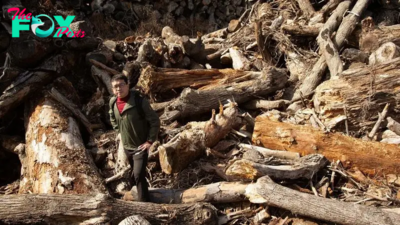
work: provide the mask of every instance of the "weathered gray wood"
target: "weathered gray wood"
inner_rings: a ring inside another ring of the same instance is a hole
[[[356,225],[363,225],[367,224],[376,225],[392,225],[397,224],[400,219],[400,215],[395,213],[384,211],[376,207],[371,206],[367,206],[344,202],[333,199],[322,198],[312,195],[300,192],[294,190],[280,185],[271,180],[272,179],[267,176],[258,179],[256,184],[250,184],[245,193],[259,194],[258,201],[272,206],[288,210],[297,215],[301,215],[326,221],[332,222],[337,224]]]
[[[387,120],[388,124],[387,122],[387,127],[392,131],[398,135],[400,135],[400,123],[399,123],[392,118],[390,117],[388,117]]]
[[[341,48],[343,45],[346,39],[353,31],[359,20],[360,19],[358,15],[361,15],[369,4],[370,0],[358,0],[351,12],[344,18],[337,31],[335,37],[332,41],[337,48]],[[327,67],[325,56],[321,56],[319,60],[315,63],[312,70],[305,79],[297,90],[292,99],[292,101],[300,100],[301,92],[304,97],[308,97],[313,93],[315,89],[319,84],[324,74]],[[349,4],[347,0],[341,3],[327,22],[332,18],[332,24],[339,24],[339,21],[336,21],[337,18],[341,18],[347,10],[346,5]],[[336,29],[328,29],[333,31]],[[340,9],[341,13],[338,13]]]
[[[199,224],[216,225],[217,217],[217,211],[213,206],[207,203],[164,205],[160,204],[133,202],[129,202],[112,198],[106,195],[84,195],[34,194],[26,195],[12,195],[0,196],[0,222],[9,223],[28,224],[45,222],[49,224],[58,224],[62,223],[75,224],[104,224],[110,222],[114,224],[118,223],[127,217],[133,215],[138,215],[142,216],[152,224],[165,224],[166,222],[174,224]]]
[[[307,155],[297,160],[295,160],[293,165],[282,165],[276,166],[266,165],[259,163],[254,162],[246,159],[241,159],[236,161],[227,168],[226,173],[229,176],[234,179],[255,180],[260,177],[267,175],[274,179],[283,180],[287,179],[294,180],[301,178],[310,179],[322,168],[329,162],[324,156],[316,154],[310,154],[312,155]]]

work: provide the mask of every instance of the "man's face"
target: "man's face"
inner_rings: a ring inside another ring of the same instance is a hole
[[[129,85],[123,80],[117,80],[112,82],[112,86],[113,92],[117,97],[122,98],[126,97],[129,93]]]

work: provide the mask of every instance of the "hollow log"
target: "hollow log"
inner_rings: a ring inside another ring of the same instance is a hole
[[[385,43],[381,46],[374,52],[370,55],[369,60],[369,65],[374,65],[386,62],[391,60],[400,56],[400,47],[391,42],[387,43]]]
[[[191,70],[168,68],[154,68],[150,66],[143,70],[139,80],[138,85],[144,93],[150,96],[155,96],[155,94],[171,90],[171,89],[189,87],[197,89],[209,85],[217,86],[233,82],[237,79],[248,77],[252,77],[260,73],[259,72],[245,71],[238,71],[231,69],[205,69]]]
[[[365,141],[347,136],[337,133],[325,133],[317,129],[310,126],[304,126],[272,121],[263,116],[256,117],[256,122],[253,134],[253,142],[270,149],[285,150],[293,152],[297,152],[302,155],[313,154],[321,154],[330,160],[341,160],[345,167],[358,167],[361,171],[369,174],[384,173],[400,173],[398,166],[400,162],[400,147],[393,145],[370,141]]]
[[[328,160],[324,156],[317,154],[311,154],[303,157],[294,161],[292,165],[267,165],[259,163],[246,159],[241,159],[234,162],[226,169],[226,174],[233,180],[237,179],[242,180],[255,180],[263,176],[267,175],[275,180],[294,180],[302,178],[306,179],[310,179],[322,168],[327,164]]]
[[[107,193],[102,180],[92,159],[89,152],[85,148],[77,122],[72,113],[64,108],[45,93],[43,97],[41,94],[31,98],[25,107],[26,141],[26,148],[23,156],[20,156],[23,167],[19,193],[66,193],[71,194],[94,193]],[[75,89],[71,86],[67,86],[68,83],[63,82],[64,88],[58,90],[71,101],[78,102],[76,93],[71,92]]]
[[[129,202],[112,198],[105,195],[82,195],[38,194],[30,194],[28,195],[4,195],[0,197],[0,222],[17,224],[32,224],[45,222],[51,224],[58,224],[63,223],[74,224],[115,224],[134,214],[142,216],[152,224],[164,224],[168,223],[175,224],[205,224],[216,225],[218,220],[217,217],[217,210],[211,205],[207,203],[183,204],[168,205],[136,202]]]
[[[159,152],[159,158],[162,171],[168,174],[178,172],[185,168],[190,163],[205,153],[206,149],[214,146],[231,131],[234,126],[238,124],[238,112],[236,106],[232,103],[227,109],[223,110],[221,105],[220,108],[220,113],[216,116],[214,110],[210,120],[206,122],[193,122],[187,125],[187,128],[178,134],[167,143],[162,145],[158,148]]]
[[[326,81],[319,86],[315,91],[314,100],[315,109],[320,115],[321,119],[327,121],[344,114],[344,108],[346,106],[348,118],[347,117],[349,131],[360,131],[371,130],[373,126],[378,118],[378,113],[382,111],[386,104],[390,103],[388,115],[396,120],[400,119],[398,103],[399,102],[398,95],[399,91],[397,87],[399,73],[398,69],[400,65],[400,58],[399,58],[371,67],[366,65],[344,71],[338,80],[330,81]]]
[[[333,199],[321,198],[310,194],[302,193],[280,185],[271,180],[272,179],[267,176],[258,179],[256,184],[249,185],[246,193],[254,195],[258,194],[260,203],[265,203],[271,206],[281,208],[290,211],[294,214],[322,220],[338,224],[355,225],[373,224],[374,225],[387,225],[396,224],[400,219],[400,215],[395,213],[385,211],[379,208],[371,206],[367,206],[344,202]],[[304,207],[304,203],[308,203],[306,208]]]
[[[2,118],[5,114],[9,112],[20,104],[34,93],[41,89],[43,86],[48,84],[66,72],[68,68],[71,68],[71,61],[74,58],[68,54],[64,53],[63,55],[57,55],[48,60],[44,62],[41,66],[37,67],[37,71],[30,71],[19,74],[17,78],[13,81],[3,93],[0,97],[0,118]]]
[[[194,203],[198,202],[221,203],[230,203],[246,201],[246,197],[244,196],[246,188],[248,185],[247,183],[239,182],[218,182],[184,190],[180,189],[163,189],[159,188],[149,189],[149,197],[151,202],[161,204],[171,204]],[[125,200],[135,201],[137,198],[137,189],[133,187],[131,191],[126,193],[124,197]]]
[[[349,1],[345,1],[339,4],[339,5],[325,24],[324,26],[329,28],[332,33],[335,29],[331,29],[332,26],[336,27],[340,24],[334,39],[332,40],[334,45],[339,49],[342,47],[346,39],[354,30],[356,25],[359,20],[359,16],[356,16],[362,14],[369,4],[370,0],[358,0],[352,9],[352,13],[343,18],[341,25],[340,23],[341,19],[347,10],[346,5],[349,5]],[[310,96],[319,84],[322,78],[325,73],[327,66],[325,57],[321,56],[319,60],[315,63],[310,73],[305,79],[297,90],[292,99],[292,101],[299,100],[301,99],[301,94],[306,97]]]
[[[222,102],[233,98],[235,102],[239,104],[248,101],[255,96],[261,96],[269,94],[284,87],[287,81],[286,72],[285,70],[279,69],[272,67],[266,67],[263,71],[259,72],[253,76],[241,77],[228,84],[215,86],[209,85],[201,90],[193,90],[188,88],[184,89],[180,96],[166,108],[160,119],[165,122],[171,122],[180,117],[187,117],[211,111],[211,109],[218,107],[220,101]],[[203,104],[199,104],[200,101]]]

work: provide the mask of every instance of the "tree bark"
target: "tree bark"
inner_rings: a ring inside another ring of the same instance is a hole
[[[359,19],[357,15],[361,15],[368,5],[370,0],[359,0],[353,8],[352,13],[348,15],[344,18],[337,31],[334,40],[332,40],[336,47],[339,49],[343,46],[344,42],[348,36],[352,33]],[[297,90],[293,97],[292,101],[300,100],[301,92],[305,98],[306,97],[310,96],[319,84],[324,74],[327,67],[325,56],[321,56],[319,60],[315,63],[313,68],[311,72],[305,79]],[[336,27],[339,23],[338,19],[342,18],[344,13],[347,11],[348,6],[346,7],[349,1],[346,1],[341,3],[332,15],[328,20],[324,27],[329,27],[332,32],[336,29],[331,29],[331,25],[332,26]]]
[[[93,193],[105,193],[107,189],[103,186],[101,178],[93,161],[85,147],[82,140],[77,121],[73,118],[71,113],[62,107],[50,97],[46,95],[32,98],[25,108],[26,144],[26,148],[24,153],[19,155],[23,166],[19,193],[66,193],[70,194]],[[71,101],[78,102],[77,96],[71,84],[67,85],[64,81],[64,89],[59,91]]]
[[[288,210],[297,215],[300,215],[331,222],[338,224],[355,225],[362,225],[366,224],[377,225],[393,225],[400,221],[400,215],[395,213],[383,211],[384,210],[371,206],[366,206],[343,202],[332,199],[321,198],[310,194],[302,193],[280,185],[274,182],[267,176],[258,179],[256,184],[250,184],[246,192],[247,193],[256,193],[263,198],[259,199],[260,203],[265,203],[272,206]]]
[[[366,65],[356,68],[347,70],[343,72],[339,79],[332,81],[326,81],[319,86],[315,91],[314,100],[315,109],[321,116],[325,123],[339,116],[344,115],[344,108],[345,106],[348,114],[347,119],[349,131],[370,131],[378,118],[378,114],[385,106],[388,102],[390,105],[388,115],[396,120],[400,119],[398,103],[399,101],[398,95],[399,91],[397,85],[399,74],[400,59],[398,58],[372,67]]]
[[[148,203],[132,202],[128,202],[111,198],[105,195],[86,195],[32,194],[27,195],[9,195],[0,197],[0,221],[6,223],[28,224],[45,222],[48,224],[58,224],[62,223],[75,224],[102,224],[106,223],[117,224],[128,216],[135,215],[141,215],[152,224],[217,224],[217,210],[211,205],[207,203],[167,205]]]
[[[226,173],[233,180],[237,179],[242,180],[255,180],[260,177],[267,175],[274,179],[281,180],[294,180],[302,178],[307,179],[311,179],[320,169],[326,165],[328,161],[324,156],[316,154],[307,155],[297,160],[293,161],[293,165],[267,165],[255,162],[245,159],[241,159],[236,161],[227,168]]]
[[[233,98],[234,101],[239,104],[248,101],[254,96],[260,96],[269,94],[284,87],[287,81],[285,70],[279,69],[272,67],[267,67],[253,78],[251,76],[234,79],[231,83],[224,85],[219,85],[216,87],[208,85],[201,90],[196,91],[188,88],[183,90],[180,96],[166,108],[164,113],[160,119],[165,122],[171,122],[180,117],[187,117],[207,112],[214,108],[218,107],[220,101],[225,101]],[[200,101],[203,104],[199,104]]]
[[[319,153],[323,155],[330,160],[341,160],[345,167],[357,167],[362,171],[369,174],[376,174],[380,172],[387,173],[398,173],[398,165],[400,162],[400,150],[399,146],[369,141],[365,141],[347,136],[337,133],[330,133],[326,134],[319,130],[309,126],[294,125],[280,122],[272,121],[262,116],[256,117],[256,122],[253,134],[253,142],[268,148],[280,150],[284,150],[301,153],[303,155]]]
[[[167,143],[162,145],[158,148],[159,152],[159,157],[162,171],[168,174],[178,172],[185,168],[190,163],[201,155],[204,154],[206,149],[214,146],[232,130],[233,126],[238,124],[238,119],[237,117],[238,113],[237,108],[232,104],[226,109],[224,111],[220,105],[220,112],[217,116],[213,110],[212,118],[206,122],[193,122],[187,125],[188,129],[184,130],[173,138]]]

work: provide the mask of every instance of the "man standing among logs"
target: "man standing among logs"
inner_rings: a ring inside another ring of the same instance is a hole
[[[111,98],[109,103],[110,107],[110,120],[114,130],[118,131],[130,164],[132,171],[130,175],[130,179],[131,185],[135,180],[138,196],[138,201],[148,202],[148,184],[145,177],[148,155],[148,151],[153,142],[156,141],[160,126],[160,121],[158,116],[155,111],[151,108],[150,104],[146,98],[140,96],[140,93],[129,89],[129,85],[127,77],[122,74],[114,75],[111,81],[113,92],[115,96]]]

